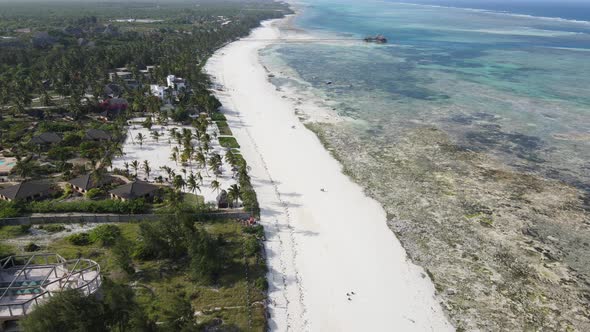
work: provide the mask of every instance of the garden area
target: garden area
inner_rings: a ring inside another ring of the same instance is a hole
[[[97,313],[80,323],[85,330],[92,331],[118,328],[118,330],[191,331],[215,328],[222,330],[262,330],[266,329],[265,303],[267,283],[265,277],[266,269],[262,246],[263,235],[262,226],[247,226],[235,220],[211,221],[197,221],[194,217],[180,216],[171,220],[135,223],[79,225],[7,226],[0,228],[0,234],[3,244],[0,249],[2,256],[25,251],[44,251],[57,253],[68,259],[82,257],[91,259],[100,264],[103,277],[107,280],[103,286],[105,296],[99,301],[81,299],[75,295],[69,294],[53,298],[47,303],[63,301],[66,309],[68,303],[87,306]],[[71,326],[75,322],[68,321],[66,316],[52,317],[54,312],[44,305],[31,313],[23,323],[29,331],[44,331],[59,327]],[[51,241],[43,243],[30,242],[41,233]],[[111,311],[112,307],[121,307],[125,313]],[[87,308],[79,308],[83,313]]]

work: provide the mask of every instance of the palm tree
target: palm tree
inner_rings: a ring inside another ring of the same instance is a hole
[[[202,149],[208,154],[211,148],[210,143],[206,141],[203,141],[202,144]]]
[[[239,199],[241,195],[241,191],[240,187],[236,184],[232,184],[228,189],[228,194],[229,198],[233,201],[235,201],[235,206],[236,208],[239,207]]]
[[[157,142],[159,142],[159,139],[161,135],[158,131],[151,131],[150,133],[152,138]]]
[[[243,181],[249,181],[250,177],[248,174],[250,168],[245,162],[241,162],[238,167],[238,175],[240,180]]]
[[[138,141],[141,149],[143,142],[144,138],[145,138],[143,134],[142,133],[138,133],[136,137],[135,137]]]
[[[197,172],[196,175],[197,180],[200,185],[204,184],[203,183],[203,178],[201,174],[201,172]]]
[[[174,177],[173,184],[174,187],[178,192],[186,186],[186,182],[185,181],[181,175],[177,175]]]
[[[129,174],[129,170],[130,166],[128,162],[124,162],[124,166],[125,168],[126,174]]]
[[[173,171],[170,167],[166,166],[164,166],[160,167],[160,169],[167,173],[168,177],[167,176],[168,181],[172,181],[172,177]]]
[[[148,129],[150,131],[153,125],[153,124],[151,116],[148,116],[144,121],[142,124],[143,127]]]
[[[228,150],[225,155],[225,161],[229,164],[233,166],[234,166],[237,158],[235,154],[230,150]]]
[[[219,181],[215,180],[214,179],[211,183],[211,187],[213,190],[213,191],[217,192],[217,195],[219,195],[219,192],[221,188],[221,185]]]
[[[202,153],[200,152],[195,155],[195,160],[199,166],[199,167],[204,168],[207,173],[207,163],[205,155]]]
[[[171,140],[175,137],[177,132],[177,128],[175,127],[169,129],[169,142],[171,145]]]
[[[131,166],[134,170],[135,174],[135,178],[137,178],[137,175],[139,167],[139,162],[137,160],[133,160],[131,163]]]
[[[103,159],[101,166],[102,166],[108,169],[109,167],[112,171],[113,164],[112,163],[112,158],[110,154],[107,154]]]
[[[13,172],[17,173],[20,177],[26,180],[28,177],[32,175],[34,166],[33,164],[32,157],[30,157],[23,160],[17,160],[16,164],[13,169]]]
[[[148,180],[150,175],[151,169],[149,165],[149,161],[148,160],[144,160],[142,166],[143,171],[146,173],[146,176]]]
[[[177,152],[173,151],[170,157],[170,160],[175,162],[176,166],[178,161],[178,156]]]
[[[190,192],[195,193],[195,192],[197,189],[200,193],[200,188],[197,182],[195,175],[191,172],[191,173],[188,177],[187,182],[187,186],[190,191]]]

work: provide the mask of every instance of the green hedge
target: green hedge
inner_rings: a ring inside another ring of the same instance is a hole
[[[219,130],[220,135],[232,136],[233,134],[226,121],[217,121],[216,123]]]
[[[25,209],[29,212],[34,213],[54,213],[77,212],[100,213],[136,214],[144,213],[148,210],[148,206],[145,201],[141,200],[125,201],[111,200],[89,201],[64,202],[44,201],[28,203]]]
[[[219,137],[219,142],[221,146],[228,148],[240,148],[240,146],[237,141],[234,137]]]

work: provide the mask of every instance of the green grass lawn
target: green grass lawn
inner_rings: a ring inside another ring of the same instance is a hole
[[[225,121],[227,120],[225,116],[220,112],[213,112],[211,115],[212,122],[213,121]]]
[[[221,135],[230,136],[234,135],[233,134],[226,121],[217,121],[216,123],[219,129],[220,136]]]
[[[198,317],[199,324],[221,318],[225,327],[235,327],[239,330],[250,330],[263,331],[266,326],[265,310],[263,304],[266,297],[265,262],[261,254],[261,247],[255,235],[244,232],[245,227],[235,221],[226,220],[200,223],[197,224],[212,237],[223,243],[220,248],[224,263],[219,279],[213,286],[193,279],[190,272],[189,263],[186,259],[168,260],[145,260],[133,259],[133,264],[137,272],[130,276],[119,269],[111,247],[104,247],[99,243],[82,246],[73,245],[65,237],[55,241],[41,250],[58,253],[68,260],[82,257],[94,260],[100,264],[103,275],[120,282],[136,284],[136,297],[151,318],[159,318],[172,295],[182,294],[191,301],[193,310],[200,313]],[[122,236],[136,246],[138,242],[139,223],[118,223]],[[5,236],[21,235],[22,231],[15,228],[2,229]],[[253,251],[246,249],[252,243],[256,244]],[[252,319],[251,329],[247,318],[251,315]],[[249,272],[249,279],[246,278],[246,268]]]
[[[219,141],[221,146],[228,148],[240,148],[240,146],[237,141],[234,137],[219,137]]]

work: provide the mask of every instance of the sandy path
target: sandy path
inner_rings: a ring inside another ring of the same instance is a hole
[[[258,50],[267,45],[268,41],[237,41],[217,52],[207,65],[207,70],[226,90],[218,93],[231,128],[242,147],[242,152],[252,168],[251,175],[261,203],[262,213],[261,221],[265,227],[267,238],[266,247],[269,269],[271,328],[278,331],[453,331],[435,297],[432,283],[420,269],[409,262],[401,245],[386,225],[385,213],[378,203],[364,195],[362,189],[341,173],[341,166],[324,148],[315,135],[301,124],[294,113],[294,106],[289,99],[283,98],[267,80],[267,75],[258,61]],[[249,38],[263,40],[278,38],[280,33],[269,21],[263,27],[255,30]],[[353,290],[355,295],[347,296]]]

